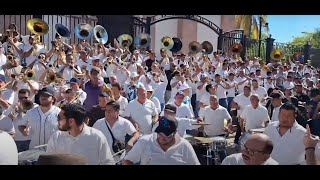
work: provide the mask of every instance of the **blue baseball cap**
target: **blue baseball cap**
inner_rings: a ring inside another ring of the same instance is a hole
[[[71,85],[71,83],[75,83],[80,84],[80,80],[76,78],[71,78],[69,82]]]

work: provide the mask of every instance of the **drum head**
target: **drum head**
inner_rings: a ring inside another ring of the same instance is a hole
[[[219,137],[213,137],[211,138],[213,142],[222,142],[226,141],[226,138],[218,136]]]
[[[19,164],[23,164],[23,162],[30,161],[37,161],[40,155],[47,153],[45,151],[37,150],[27,150],[29,151],[25,151],[18,153],[18,158]]]

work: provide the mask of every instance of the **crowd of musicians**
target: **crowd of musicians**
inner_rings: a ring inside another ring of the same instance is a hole
[[[61,24],[49,27],[47,23],[38,19],[32,19],[27,22],[31,35],[23,35],[19,33],[19,27],[13,24],[3,33],[0,46],[0,104],[1,108],[0,127],[0,164],[18,164],[20,156],[25,152],[36,150],[44,152],[38,159],[38,164],[79,164],[102,165],[106,164],[139,165],[203,165],[209,157],[198,148],[203,144],[210,144],[209,151],[218,156],[221,165],[279,165],[316,164],[320,153],[318,145],[320,130],[320,85],[318,69],[307,63],[302,63],[295,55],[284,61],[284,52],[276,49],[272,55],[273,60],[267,64],[262,59],[254,57],[240,58],[242,48],[241,44],[234,44],[228,52],[213,52],[213,47],[207,40],[201,44],[195,41],[189,43],[189,52],[181,52],[182,44],[179,38],[163,37],[160,42],[163,48],[158,52],[148,49],[151,39],[149,34],[142,34],[134,39],[128,34],[121,35],[110,44],[106,30],[100,25],[93,27],[88,24],[79,24],[75,29],[75,35],[82,41],[78,44],[69,44],[64,41],[70,37],[71,32]],[[224,146],[219,147],[219,151],[214,150],[213,144],[217,145],[216,136],[225,140],[232,133],[236,133],[233,147],[240,153],[228,154]],[[46,49],[49,45],[41,43],[41,37],[48,32],[51,27],[57,33],[50,49]],[[92,45],[86,42],[92,38],[97,42]],[[129,49],[130,45],[136,46],[132,53]],[[264,129],[256,134],[254,129]],[[198,138],[200,143],[193,142]]]

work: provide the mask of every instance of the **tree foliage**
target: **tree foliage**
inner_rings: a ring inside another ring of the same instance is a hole
[[[291,45],[298,46],[302,46],[310,42],[311,46],[316,48],[320,48],[320,28],[316,28],[314,32],[307,32],[303,34],[303,35],[299,37],[295,37],[289,44]]]

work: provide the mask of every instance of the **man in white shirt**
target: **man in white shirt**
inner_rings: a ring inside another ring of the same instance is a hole
[[[142,84],[141,86],[137,87],[137,95],[138,97],[132,101],[130,101],[128,105],[123,114],[123,118],[124,117],[132,122],[141,132],[141,133],[146,134],[151,134],[153,125],[157,123],[159,116],[154,103],[151,100],[147,99],[147,92],[145,88]]]
[[[112,88],[111,89],[113,94],[114,100],[120,104],[120,116],[122,116],[128,104],[128,100],[124,97],[121,94],[121,89],[122,89],[119,83],[117,82],[111,84]]]
[[[80,104],[83,104],[87,97],[87,93],[83,91],[80,87],[80,80],[77,78],[72,78],[72,80],[71,78],[69,82],[70,84],[70,88],[71,88],[74,93],[75,91],[76,96],[78,96],[78,100],[82,103]]]
[[[4,88],[4,90],[0,91],[0,107],[2,110],[3,111],[9,108],[14,102],[14,93],[13,89],[9,88],[5,88],[4,86],[6,85],[5,76],[1,74],[0,75],[0,88]],[[9,82],[6,82],[12,84],[12,81],[15,81],[13,80]]]
[[[18,153],[16,145],[13,139],[9,134],[5,132],[0,130],[0,165],[18,165]]]
[[[59,76],[66,80],[70,80],[71,78],[76,77],[77,74],[82,74],[81,68],[77,65],[75,63],[74,56],[73,58],[72,54],[67,54],[66,57],[66,64],[61,66],[57,71],[57,74],[61,75]]]
[[[120,104],[115,101],[111,101],[107,103],[107,104],[105,112],[105,118],[99,119],[93,126],[93,128],[95,128],[99,130],[104,134],[111,149],[112,154],[117,153],[117,152],[113,147],[114,143],[116,143],[115,141],[117,140],[124,145],[127,144],[127,149],[131,149],[136,142],[139,138],[139,133],[130,121],[119,116],[120,110]],[[127,135],[131,137],[129,141],[127,143],[126,141],[126,137]]]
[[[181,138],[177,132],[178,123],[175,119],[171,119],[163,117],[159,121],[159,126],[156,128],[155,133],[141,137],[129,152],[122,163],[125,165],[130,165],[138,163],[141,165],[201,165],[192,146],[186,139]]]
[[[152,86],[148,85],[146,87],[147,94],[147,98],[153,102],[155,104],[157,112],[158,112],[159,115],[161,111],[161,106],[159,101],[154,95],[154,90]]]
[[[203,119],[204,123],[208,123],[211,125],[205,125],[204,130],[205,134],[209,137],[222,136],[224,137],[227,131],[224,121],[225,121],[229,122],[227,124],[231,121],[231,117],[226,108],[222,107],[218,102],[218,98],[216,95],[212,95],[209,97],[210,101],[210,106],[208,106],[204,109],[203,113],[198,115]]]
[[[305,147],[303,141],[306,134],[306,129],[304,128],[296,122],[297,109],[292,103],[286,103],[281,106],[279,114],[279,121],[276,121],[269,124],[263,133],[270,137],[274,145],[274,148],[270,156],[275,160],[281,165],[290,165],[305,164],[305,156],[306,152]],[[320,146],[318,142],[315,148],[318,156],[320,150]]]
[[[271,122],[278,121],[279,121],[279,113],[280,107],[281,107],[283,103],[282,104],[282,100],[284,97],[283,93],[278,90],[280,92],[272,92],[270,95],[271,99],[272,97],[271,101],[273,108],[272,114],[271,117]]]
[[[236,122],[237,128],[237,130],[234,142],[235,145],[232,145],[235,147],[238,143],[239,139],[241,135],[240,121],[240,116],[243,111],[244,110],[246,106],[250,105],[250,103],[251,87],[247,85],[243,87],[243,93],[242,93],[238,95],[234,98],[232,103],[232,107],[237,110],[237,118],[239,118]]]
[[[171,104],[177,107],[177,111],[176,116],[179,118],[193,118],[194,116],[190,108],[190,107],[183,103],[185,98],[185,94],[181,91],[180,91],[176,93],[174,100],[173,104],[172,102]]]
[[[258,80],[254,79],[252,81],[252,88],[251,93],[253,94],[257,94],[259,98],[261,104],[264,104],[265,102],[265,100],[268,94],[267,93],[266,89],[263,87],[259,86]]]
[[[35,107],[27,112],[22,121],[19,122],[19,129],[21,133],[25,136],[30,136],[31,140],[29,147],[30,150],[36,146],[43,145],[47,144],[49,140],[53,133],[57,131],[57,118],[61,108],[55,106],[54,103],[55,103],[54,90],[49,88],[42,88],[40,96],[40,107]]]
[[[257,133],[251,135],[242,148],[242,153],[238,153],[234,154],[228,156],[223,160],[221,165],[277,165],[280,164],[270,157],[270,155],[273,149],[273,144],[271,140],[267,135],[261,133]]]
[[[252,129],[254,129],[266,127],[270,120],[267,109],[260,104],[259,98],[257,94],[252,94],[250,97],[250,99],[251,105],[247,106],[243,111],[240,116],[240,123],[241,131],[243,132],[248,131]]]
[[[53,153],[70,154],[82,156],[88,158],[88,165],[114,165],[115,162],[112,156],[110,148],[106,139],[102,132],[94,128],[89,127],[84,123],[86,112],[85,108],[81,105],[77,104],[68,104],[63,106],[60,113],[59,112],[58,123],[59,131],[53,134],[48,143],[47,150],[48,153]]]
[[[0,131],[4,131],[11,135],[14,139],[15,135],[15,129],[13,124],[12,119],[7,116],[5,116],[1,111],[0,120]]]

